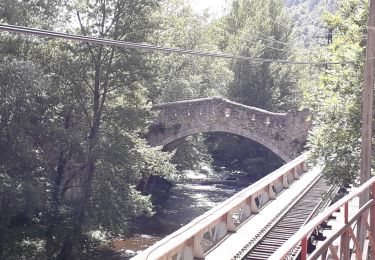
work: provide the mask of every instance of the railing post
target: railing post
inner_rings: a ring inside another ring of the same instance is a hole
[[[248,219],[251,215],[251,198],[248,198],[245,202],[245,203],[242,208],[243,211],[242,216],[243,216],[242,220]]]
[[[321,256],[321,260],[326,260],[327,259],[328,249],[327,247],[322,254]]]
[[[218,223],[216,226],[214,234],[214,242],[216,242],[220,240],[224,237],[225,237],[228,232],[228,229],[225,215],[222,220],[222,222]],[[235,232],[235,228],[234,226],[234,230]]]
[[[257,204],[255,200],[257,198],[257,194],[255,194],[251,196],[251,205],[250,203],[251,213],[257,214],[258,212],[259,214],[259,209]]]
[[[270,183],[268,186],[268,196],[269,200],[274,200],[276,198],[276,194],[274,190],[276,190],[275,186],[274,186],[275,184],[274,183]]]
[[[302,166],[297,165],[299,166],[296,166],[293,170],[293,178],[296,180],[300,179],[300,177],[299,168]],[[302,169],[301,170],[302,172]]]
[[[302,170],[305,172],[309,171],[308,170],[307,162],[305,161],[303,162],[302,163]]]
[[[303,260],[306,260],[307,258],[307,237],[304,237],[301,242],[301,258],[299,259]]]
[[[186,246],[188,247],[185,247],[182,251],[177,254],[177,260],[192,260],[194,259],[193,252],[193,248],[190,246]],[[171,260],[174,258],[170,257],[165,257],[166,260]]]
[[[229,211],[226,215],[226,231],[233,232],[237,231],[236,230],[236,227],[232,216],[234,212],[233,211]]]
[[[285,189],[289,188],[288,175],[288,173],[287,173],[282,176],[283,184],[283,188]]]
[[[341,236],[340,247],[340,259],[349,259],[350,257],[350,247],[349,249],[350,240],[349,233],[347,229]],[[349,211],[348,202],[344,204],[344,221],[346,225],[348,223],[348,219]]]
[[[194,239],[193,246],[193,252],[194,258],[203,259],[205,258],[205,255],[203,250],[202,243],[201,245],[203,238],[203,233],[198,233],[200,234],[196,234],[193,239]]]

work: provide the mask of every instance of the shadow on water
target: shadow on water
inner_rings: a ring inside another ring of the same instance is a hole
[[[136,221],[133,238],[122,240],[116,247],[117,250],[124,248],[129,249],[135,252],[143,250],[157,241],[177,230],[191,221],[238,192],[252,183],[257,180],[256,176],[250,176],[244,172],[238,171],[230,172],[223,168],[219,168],[214,171],[212,170],[208,173],[189,171],[184,172],[185,178],[180,181],[173,182],[168,198],[156,205],[156,214],[151,217],[139,217]]]
[[[155,214],[151,217],[140,217],[135,220],[133,232],[133,237],[123,240],[119,240],[115,250],[124,249],[131,250],[135,252],[141,251],[187,224],[197,217],[201,215],[274,170],[278,168],[282,165],[282,161],[274,155],[258,144],[238,136],[230,136],[221,133],[209,136],[206,140],[208,140],[213,148],[209,149],[216,163],[216,167],[212,168],[206,168],[199,171],[186,170],[181,173],[184,178],[173,182],[167,197],[157,201],[155,208]],[[218,143],[222,140],[228,140],[222,144]],[[216,162],[226,162],[220,164]]]

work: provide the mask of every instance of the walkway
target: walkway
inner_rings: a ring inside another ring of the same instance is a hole
[[[218,245],[206,255],[206,260],[231,259],[246,246],[249,241],[255,238],[257,234],[261,232],[272,219],[282,211],[286,206],[294,201],[302,192],[308,188],[312,181],[320,175],[320,168],[315,168],[301,176],[300,180],[291,184],[291,188],[284,191],[274,200],[270,201],[260,212],[251,218],[240,228],[234,233],[229,234],[225,240]]]

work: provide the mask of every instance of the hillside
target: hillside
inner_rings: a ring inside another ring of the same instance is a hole
[[[326,44],[326,37],[328,30],[322,21],[322,16],[326,11],[330,12],[334,12],[338,9],[339,1],[337,0],[285,0],[285,4],[289,9],[295,24],[297,37],[301,39],[301,40],[305,45],[322,44]]]

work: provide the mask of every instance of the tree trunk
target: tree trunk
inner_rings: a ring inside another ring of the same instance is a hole
[[[72,241],[69,235],[65,237],[64,243],[60,252],[56,259],[57,260],[73,260],[72,247]]]
[[[52,203],[51,208],[52,206],[51,212],[49,218],[47,222],[47,230],[45,235],[46,237],[46,254],[48,257],[52,257],[55,251],[54,246],[54,238],[53,240],[56,225],[58,225],[59,219],[59,211],[61,204],[61,187],[67,161],[64,156],[64,152],[61,151],[59,154],[58,164],[55,181],[52,194]]]
[[[48,258],[52,258],[56,251],[56,247],[54,239],[55,235],[55,228],[59,223],[60,219],[59,214],[61,203],[61,198],[62,184],[64,177],[65,169],[68,161],[64,153],[61,148],[59,153],[57,165],[56,176],[52,192],[52,199],[51,210],[50,215],[47,221],[47,229],[45,234],[46,238],[46,254]],[[64,129],[67,130],[70,128],[71,117],[69,112],[64,119]]]
[[[77,206],[74,211],[72,222],[72,230],[65,238],[65,240],[58,257],[58,259],[74,259],[73,254],[73,246],[77,245],[81,242],[82,229],[84,222],[86,210],[91,194],[92,183],[94,176],[96,162],[97,158],[95,149],[97,145],[98,135],[101,119],[102,110],[104,103],[106,94],[104,92],[101,98],[100,87],[101,64],[100,66],[99,62],[101,59],[101,52],[100,50],[97,59],[96,58],[97,63],[95,66],[95,79],[93,95],[93,119],[88,140],[88,145],[89,147],[87,157],[87,170],[85,178],[83,179],[81,196]],[[59,258],[60,257],[67,257],[65,258]]]

